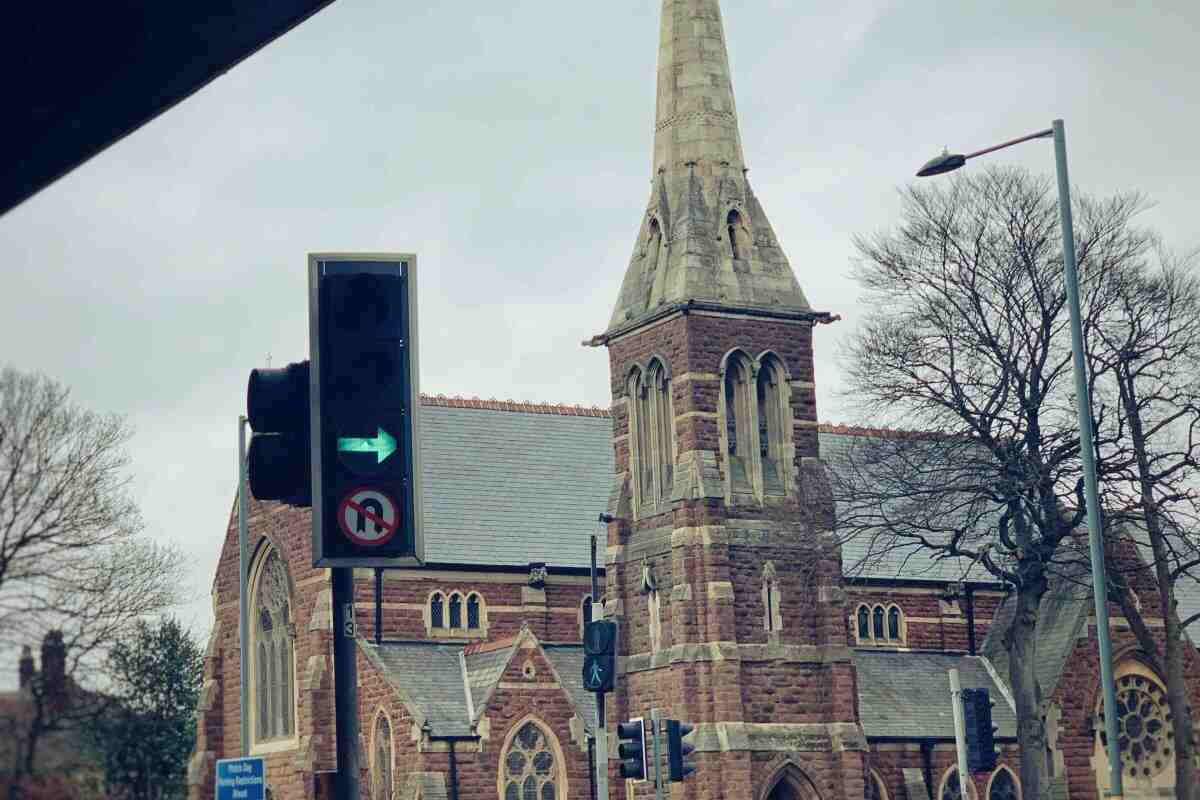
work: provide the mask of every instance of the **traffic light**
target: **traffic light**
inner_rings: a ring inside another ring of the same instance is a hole
[[[967,765],[970,772],[989,772],[994,769],[997,761],[995,749],[995,728],[992,722],[992,704],[987,688],[962,689],[967,748]]]
[[[677,783],[696,770],[695,764],[689,761],[688,757],[694,750],[694,745],[683,740],[694,730],[694,726],[671,719],[667,719],[666,724],[669,780]]]
[[[615,672],[615,658],[617,631],[616,623],[608,620],[597,620],[586,623],[584,630],[584,649],[585,653],[582,673],[584,689],[596,693],[610,692],[614,688]]]
[[[312,490],[311,482],[309,385],[310,377],[309,362],[305,361],[274,369],[256,369],[250,372],[247,390],[247,417],[253,433],[247,451],[247,473],[250,491],[258,500],[278,500],[294,506],[311,506]]]
[[[638,717],[617,725],[619,767],[619,771],[622,778],[642,781],[646,779],[647,767],[643,718]]]
[[[423,560],[420,518],[420,477],[417,428],[419,407],[416,306],[415,255],[313,255],[309,257],[313,503],[313,566],[338,567],[376,567],[416,565]]]

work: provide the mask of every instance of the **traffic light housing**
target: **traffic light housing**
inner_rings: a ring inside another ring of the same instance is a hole
[[[582,674],[584,688],[595,694],[613,691],[615,680],[617,626],[615,622],[608,620],[596,620],[586,623],[584,630],[584,658]]]
[[[968,769],[972,772],[989,772],[995,768],[997,760],[995,749],[995,728],[992,722],[992,704],[987,688],[962,689],[962,697],[967,748],[967,759]]]
[[[313,512],[313,564],[318,567],[390,567],[419,565],[423,560],[418,426],[419,422],[415,256],[364,254],[328,255],[309,255],[311,436]]]
[[[647,771],[647,762],[645,744],[645,731],[643,718],[638,717],[617,725],[619,772],[622,778],[641,781],[646,779]]]
[[[256,499],[281,501],[293,506],[306,507],[312,504],[312,484],[310,448],[310,363],[306,361],[274,369],[255,369],[250,372],[247,389],[247,418],[253,432],[247,450],[247,474],[250,492]]]
[[[668,772],[669,780],[677,783],[696,770],[696,765],[689,760],[689,755],[695,750],[694,745],[683,740],[694,730],[694,726],[671,719],[667,719],[666,725],[668,760]]]

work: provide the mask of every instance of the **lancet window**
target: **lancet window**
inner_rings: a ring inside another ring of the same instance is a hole
[[[295,732],[294,663],[294,628],[291,617],[291,600],[290,583],[284,561],[276,549],[268,545],[260,557],[257,570],[252,575],[253,615],[251,649],[255,663],[252,671],[254,706],[253,730],[256,742],[264,742],[293,736]]]
[[[904,646],[906,638],[906,626],[902,610],[895,604],[886,606],[879,604],[873,606],[863,603],[856,607],[852,622],[858,644],[863,645]]]
[[[735,209],[729,211],[726,219],[728,239],[732,257],[735,261],[749,258],[751,245],[749,232],[742,215]]]
[[[788,404],[786,375],[779,361],[774,355],[768,354],[760,363],[756,381],[756,396],[758,416],[758,435],[759,452],[762,468],[763,491],[767,494],[785,494],[788,465],[787,433],[785,426],[790,425],[791,416]]]
[[[466,596],[456,591],[447,592],[439,590],[433,592],[428,599],[426,619],[428,630],[431,636],[460,637],[478,637],[486,635],[487,621],[486,603],[478,592],[470,592]]]
[[[732,490],[747,492],[752,490],[752,471],[755,460],[755,444],[752,423],[755,410],[750,400],[750,391],[752,384],[752,369],[750,359],[742,353],[736,352],[729,356],[726,362],[723,384],[725,451],[727,462],[727,470]]]
[[[670,373],[662,360],[653,358],[644,373],[639,367],[631,371],[628,381],[630,462],[635,504],[640,513],[653,512],[664,509],[669,500],[673,488],[675,439]]]
[[[394,791],[393,766],[393,743],[390,723],[386,715],[381,712],[377,717],[373,736],[374,742],[371,765],[371,800],[392,800]]]

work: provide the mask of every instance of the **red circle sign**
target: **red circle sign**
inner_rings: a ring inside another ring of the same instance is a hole
[[[399,526],[398,506],[394,499],[380,490],[370,487],[360,487],[353,490],[341,501],[338,511],[338,523],[343,533],[356,544],[371,547],[383,545],[393,537]]]

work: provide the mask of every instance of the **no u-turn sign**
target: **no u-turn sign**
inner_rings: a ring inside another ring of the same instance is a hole
[[[338,523],[344,535],[357,545],[371,547],[383,545],[394,536],[399,526],[398,506],[395,500],[386,493],[373,487],[359,487],[348,493],[339,506],[338,515]]]

